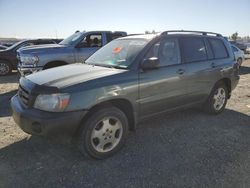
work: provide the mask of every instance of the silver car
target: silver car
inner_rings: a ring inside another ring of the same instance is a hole
[[[244,52],[234,45],[231,45],[232,50],[234,54],[235,58],[237,61],[240,67],[242,64],[244,60],[245,62],[245,57]]]

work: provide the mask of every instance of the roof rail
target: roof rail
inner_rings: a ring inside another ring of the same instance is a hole
[[[166,35],[170,33],[196,33],[204,35],[209,35],[207,34],[214,35],[215,35],[219,37],[222,37],[222,35],[218,33],[210,32],[202,31],[198,31],[184,30],[168,30],[170,31],[165,31],[161,33],[164,35]]]

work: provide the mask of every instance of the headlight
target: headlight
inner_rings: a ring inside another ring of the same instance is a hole
[[[21,63],[27,65],[36,65],[34,64],[38,63],[39,59],[37,56],[33,55],[21,55],[20,58]]]
[[[70,95],[68,94],[50,94],[46,95],[40,94],[42,95],[38,95],[35,101],[34,108],[35,108],[46,111],[55,112],[60,112],[64,111],[66,107],[67,107],[69,103]]]

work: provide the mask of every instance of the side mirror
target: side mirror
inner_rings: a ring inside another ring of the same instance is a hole
[[[76,45],[76,48],[80,48],[89,47],[87,42],[86,41],[82,41]]]
[[[159,63],[159,59],[156,57],[152,57],[148,59],[144,59],[141,65],[141,68],[144,70],[156,69],[158,67]]]

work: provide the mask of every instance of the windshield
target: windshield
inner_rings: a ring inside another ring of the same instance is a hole
[[[76,41],[81,37],[82,33],[83,32],[77,32],[73,34],[59,43],[59,44],[64,45],[71,45],[75,43],[75,41]]]
[[[120,39],[112,41],[105,46],[92,55],[91,57],[87,59],[85,63],[87,64],[91,64],[100,66],[104,66],[118,68],[124,68],[126,69],[133,61],[137,55],[144,47],[148,42],[148,40],[144,39]]]
[[[11,46],[6,49],[9,50],[10,50],[15,48],[24,42],[26,41],[24,40],[20,41],[15,43]]]

